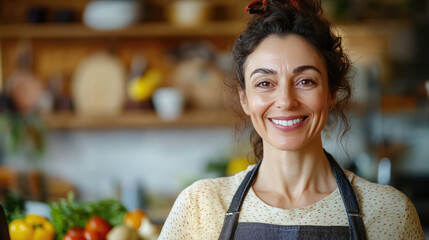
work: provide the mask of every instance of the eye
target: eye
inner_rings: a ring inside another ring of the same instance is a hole
[[[261,81],[262,82],[258,82],[256,85],[256,87],[267,88],[273,86],[273,84],[271,82],[267,81]]]
[[[308,79],[302,79],[304,80],[300,80],[297,85],[307,88],[308,88],[312,87],[316,85],[315,81]]]

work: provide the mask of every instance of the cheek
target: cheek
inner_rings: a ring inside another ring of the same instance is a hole
[[[328,110],[329,105],[326,94],[322,93],[318,93],[314,94],[309,94],[301,97],[302,101],[301,102],[303,103],[314,112],[316,113],[320,113],[327,112]]]
[[[250,109],[252,113],[260,113],[266,110],[270,105],[272,101],[272,97],[268,95],[264,94],[250,94],[252,95],[247,95],[251,97],[249,99],[248,97],[249,105]]]

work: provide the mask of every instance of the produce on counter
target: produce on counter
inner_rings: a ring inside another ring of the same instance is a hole
[[[148,216],[143,210],[138,209],[127,213],[124,218],[124,224],[129,227],[134,229],[137,230],[138,234],[142,239],[147,240],[157,239],[159,234],[159,230],[157,229],[155,225],[152,224]]]
[[[92,230],[85,230],[83,235],[84,235],[85,240],[103,240],[106,238],[103,238],[101,234],[99,232]]]
[[[25,200],[19,194],[13,193],[7,193],[4,200],[0,203],[3,207],[5,212],[7,222],[10,223],[15,219],[25,218]]]
[[[52,222],[55,228],[57,240],[63,240],[64,237],[69,229],[76,227],[85,228],[90,219],[95,216],[108,223],[110,230],[110,226],[122,225],[124,217],[127,212],[126,208],[118,201],[113,199],[107,200],[103,200],[96,202],[75,202],[73,194],[70,194],[67,199],[62,199],[58,202],[51,204],[51,214]],[[99,220],[95,220],[97,223],[102,222]]]
[[[127,213],[124,218],[124,224],[136,230],[138,230],[141,224],[143,218],[146,217],[146,213],[143,211],[139,209],[132,211]]]
[[[69,229],[67,233],[64,237],[63,240],[103,240],[106,238],[102,236],[102,234],[94,230],[83,229],[83,228],[78,227],[74,227],[70,229]]]
[[[25,217],[25,219],[16,219],[12,221],[9,225],[9,229],[11,240],[53,240],[55,236],[55,232],[54,227],[50,221],[43,217],[38,215],[30,214]]]
[[[96,216],[92,216],[88,221],[85,226],[85,230],[97,233],[103,238],[101,239],[105,239],[107,235],[112,228],[105,220],[100,217]]]
[[[74,201],[74,196],[71,192],[67,198],[50,204],[51,212],[50,221],[44,217],[32,214],[25,216],[25,210],[20,207],[22,205],[20,201],[13,201],[13,204],[1,204],[9,207],[9,231],[11,236],[11,240],[123,240],[154,240],[158,238],[160,229],[151,222],[146,212],[139,209],[128,212],[126,208],[118,201],[113,199],[94,202],[78,202]]]
[[[121,225],[114,227],[108,234],[107,236],[107,240],[140,240],[139,236],[136,230],[133,228],[126,225]]]
[[[139,227],[138,232],[139,236],[143,238],[145,240],[155,240],[158,238],[159,234],[159,232],[155,225],[153,225],[148,217],[144,217],[142,220],[141,226]]]
[[[70,228],[67,233],[64,237],[63,240],[86,240],[86,238],[84,236],[84,229],[79,227],[72,227],[74,228]]]

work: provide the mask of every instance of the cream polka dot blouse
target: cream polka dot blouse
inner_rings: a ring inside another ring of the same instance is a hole
[[[218,239],[224,220],[224,216],[237,189],[247,172],[251,170],[252,166],[246,170],[231,177],[201,180],[196,182],[181,192],[176,201],[164,225],[159,239],[164,240],[195,239]],[[392,187],[373,183],[363,179],[349,171],[345,171],[358,196],[368,239],[425,239],[418,215],[411,201],[403,194]],[[306,207],[294,209],[282,209],[270,206],[257,197],[251,187],[243,204],[239,219],[240,222],[256,222],[283,225],[323,225],[333,226],[337,225],[348,226],[348,221],[344,206],[338,188],[323,199],[316,203]]]

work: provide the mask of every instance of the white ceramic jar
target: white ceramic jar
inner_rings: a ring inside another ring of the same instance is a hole
[[[83,16],[83,20],[86,25],[92,28],[104,30],[117,29],[125,27],[130,25],[136,22],[140,19],[142,10],[139,1],[133,0],[93,0],[86,5],[85,10]]]

